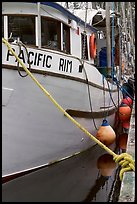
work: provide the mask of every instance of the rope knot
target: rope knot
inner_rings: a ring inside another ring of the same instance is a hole
[[[122,169],[120,171],[120,180],[122,181],[123,176],[124,172],[129,171],[135,171],[135,162],[132,158],[132,156],[127,153],[122,153],[122,154],[114,156],[113,159],[115,162],[119,163],[120,166],[121,164]]]

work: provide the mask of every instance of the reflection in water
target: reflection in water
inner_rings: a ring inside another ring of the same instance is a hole
[[[112,176],[113,178],[113,173],[116,167],[116,165],[113,159],[113,156],[109,154],[106,153],[102,155],[97,159],[97,168],[99,169],[98,178],[96,180],[95,184],[90,190],[90,191],[87,196],[86,199],[83,200],[83,202],[93,202],[93,200],[97,202],[100,201],[97,198],[97,193],[98,195],[100,191],[104,190],[104,191],[103,195],[106,196],[106,201],[108,201],[110,196],[110,187],[115,186],[113,185],[114,181],[111,177]],[[110,182],[111,184],[111,185],[109,184]],[[103,197],[102,200],[103,202]],[[109,189],[108,187],[109,185]]]
[[[95,202],[107,202],[113,183],[115,179],[115,172],[114,168],[111,176],[105,176],[101,175],[101,170],[97,167],[98,161],[103,161],[101,159],[106,152],[102,148],[96,145],[88,150],[78,155],[55,164],[44,168],[37,171],[13,180],[2,185],[2,196],[3,202],[81,202],[85,201],[86,202],[90,201]],[[104,158],[108,161],[111,161],[108,159]],[[102,168],[101,164],[98,165]]]
[[[113,170],[116,168],[116,164],[114,160],[113,161],[113,156],[109,154],[104,154],[100,156],[97,161],[97,167],[100,171],[102,176],[108,177],[112,175]]]
[[[96,181],[95,185],[92,187],[86,198],[86,199],[83,200],[83,202],[88,202],[93,200],[94,198],[96,201],[96,194],[100,191],[101,187],[103,190],[103,187],[106,183],[108,179],[108,177],[105,177],[101,175]]]

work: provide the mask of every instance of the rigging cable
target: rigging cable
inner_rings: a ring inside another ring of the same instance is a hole
[[[21,54],[21,46],[23,46],[25,48],[28,59],[29,68],[28,68],[31,72],[31,65],[29,57],[29,55],[26,45],[25,47],[25,43],[24,45],[20,40],[19,42],[17,42],[18,47],[19,45],[19,57]],[[26,72],[26,75],[22,75],[21,72],[19,65],[19,63],[17,60],[17,66],[19,75],[22,77],[26,77],[28,75]]]
[[[94,126],[97,131],[98,129],[96,125],[94,117],[92,116],[92,112],[93,112],[91,98],[90,92],[90,88],[89,85],[90,87],[89,83],[86,71],[84,67],[83,65],[83,68],[86,78],[88,89],[89,102],[91,111],[91,114]]]
[[[91,114],[91,116],[93,111],[92,107],[91,96],[90,91],[90,87],[86,71],[84,65],[85,61],[84,63],[84,59],[86,59],[86,36],[87,38],[86,34],[86,30],[87,16],[88,2],[86,2],[85,17],[84,33],[83,44],[83,53],[82,51],[83,57],[83,68],[86,78],[87,85],[88,89],[89,105],[90,105]],[[93,123],[96,130],[98,130],[97,126],[96,125],[94,117],[92,116]]]
[[[102,77],[103,89],[103,94],[104,98],[103,96],[104,100],[104,112],[105,110],[105,88],[104,79],[104,75],[102,73]],[[106,119],[107,113],[105,117],[104,119]]]

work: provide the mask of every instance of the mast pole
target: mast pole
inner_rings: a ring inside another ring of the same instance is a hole
[[[111,68],[111,47],[110,32],[110,2],[105,2],[106,10],[106,39],[107,53],[107,67],[110,68]]]
[[[121,14],[120,16],[117,20],[118,27],[119,41],[119,82],[121,80],[122,74],[122,32],[121,23],[122,25]],[[118,1],[117,6],[117,13],[120,13],[121,12],[120,8],[120,4]]]

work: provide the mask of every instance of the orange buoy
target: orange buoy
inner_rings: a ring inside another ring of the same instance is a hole
[[[113,170],[116,168],[116,164],[114,160],[113,161],[113,156],[111,155],[106,153],[106,154],[100,156],[97,161],[97,167],[100,171],[102,176],[108,177],[112,175]]]
[[[131,109],[127,104],[121,103],[120,107],[119,108],[119,119],[122,121],[126,121],[130,119],[131,113]]]
[[[127,104],[129,106],[131,106],[133,104],[133,100],[129,97],[127,96],[126,95],[124,99],[123,97],[122,103]]]
[[[127,131],[129,129],[130,125],[130,120],[126,120],[128,121],[123,121],[122,123],[122,127],[126,129]]]
[[[119,138],[119,146],[122,150],[126,150],[127,144],[128,134],[126,133],[124,133],[120,135]]]
[[[107,120],[105,118],[102,123],[102,126],[100,126],[96,136],[99,141],[100,141],[107,146],[111,145],[115,140],[116,139],[116,135],[114,131],[110,125],[109,125]]]
[[[89,39],[90,55],[91,59],[94,59],[96,56],[96,54],[97,50],[96,52],[97,47],[96,42],[96,38],[94,33],[92,33]]]

